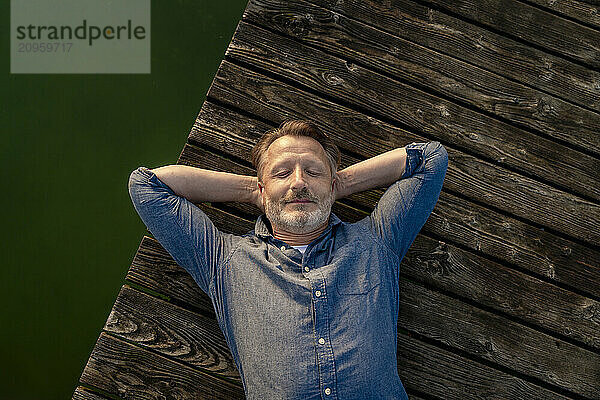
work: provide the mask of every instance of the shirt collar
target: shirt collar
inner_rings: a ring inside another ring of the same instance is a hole
[[[273,236],[269,229],[271,226],[264,213],[257,218],[254,231],[256,236],[266,239],[270,237],[273,238]],[[329,223],[327,227],[324,232],[325,232],[331,229],[335,226],[343,222],[332,212],[330,214]]]

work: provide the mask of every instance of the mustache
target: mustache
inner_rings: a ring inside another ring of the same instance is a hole
[[[307,200],[315,202],[319,201],[318,200],[318,198],[311,193],[310,193],[306,188],[298,192],[294,193],[290,196],[286,196],[281,200],[286,203],[298,200]]]

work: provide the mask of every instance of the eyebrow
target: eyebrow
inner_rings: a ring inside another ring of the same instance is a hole
[[[271,172],[279,168],[283,167],[287,164],[294,161],[293,159],[286,159],[278,161],[275,161],[271,167],[269,169]],[[320,160],[319,159],[316,159],[312,160],[305,160],[306,164],[311,167],[316,167],[320,169],[326,169],[326,165]]]

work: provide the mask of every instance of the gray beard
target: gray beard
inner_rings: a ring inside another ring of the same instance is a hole
[[[267,198],[265,202],[265,213],[272,226],[279,230],[283,230],[291,233],[302,234],[310,232],[322,226],[328,219],[330,215],[333,202],[333,192],[326,198],[323,201],[318,203],[318,209],[314,211],[307,211],[305,205],[296,205],[294,211],[288,211],[284,210],[285,205],[285,201],[274,202]]]

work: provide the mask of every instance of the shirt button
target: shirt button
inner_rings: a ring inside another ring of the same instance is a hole
[[[286,247],[285,249],[285,246],[282,246],[280,247],[281,251],[285,251]]]
[[[315,293],[315,295],[316,297],[320,297],[321,295],[321,291],[317,290]]]
[[[331,393],[331,389],[330,388],[326,388],[324,392],[325,392],[326,395],[329,395]]]
[[[304,269],[306,272],[309,272],[310,268],[307,266],[305,266]]]
[[[324,338],[321,338],[317,341],[321,344],[325,344],[325,342]]]

